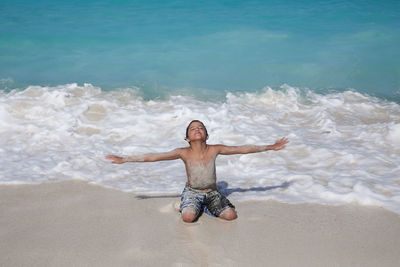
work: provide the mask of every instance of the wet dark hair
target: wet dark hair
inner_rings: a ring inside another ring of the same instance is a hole
[[[197,122],[201,123],[203,127],[205,130],[206,136],[208,136],[208,133],[206,128],[203,122],[202,122],[198,120],[192,120],[189,124],[186,129],[186,138],[188,138],[188,134],[190,125],[195,122]]]

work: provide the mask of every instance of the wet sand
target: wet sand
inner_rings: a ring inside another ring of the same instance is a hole
[[[178,195],[138,195],[105,188],[80,181],[68,181],[35,185],[0,185],[0,266],[394,266],[400,266],[400,216],[381,208],[355,205],[331,206],[312,204],[285,204],[273,201],[244,201],[234,202],[238,211],[239,219],[229,223],[203,214],[196,223],[190,224],[183,223],[174,206],[180,200]]]

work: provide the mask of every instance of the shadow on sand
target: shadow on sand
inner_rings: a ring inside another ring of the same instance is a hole
[[[228,183],[224,181],[222,181],[217,183],[217,187],[220,192],[225,196],[228,196],[233,193],[238,192],[250,192],[248,191],[262,192],[277,189],[284,189],[288,188],[291,184],[291,182],[283,182],[283,183],[279,185],[269,186],[260,187],[240,188],[241,187],[233,188],[228,188]]]
[[[181,195],[179,194],[165,194],[163,195],[137,195],[136,198],[141,199],[149,199],[166,198],[177,198],[179,197],[180,199]]]
[[[284,189],[288,188],[291,184],[291,182],[283,182],[283,183],[279,185],[269,186],[260,187],[240,188],[241,187],[233,188],[228,188],[228,183],[225,181],[219,181],[221,182],[217,182],[217,186],[218,190],[225,196],[228,196],[233,193],[238,192],[242,193],[243,192],[255,191],[256,192],[262,192],[277,189]],[[137,195],[136,198],[141,199],[146,199],[165,198],[179,198],[182,196],[179,194],[164,194],[162,195]]]

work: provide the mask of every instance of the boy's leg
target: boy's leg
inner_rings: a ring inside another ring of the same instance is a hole
[[[202,203],[204,199],[204,196],[198,193],[185,188],[183,192],[182,192],[180,209],[182,220],[189,223],[194,222],[197,218],[200,212]]]
[[[188,206],[184,208],[183,208],[181,212],[181,217],[183,221],[189,223],[193,222],[197,219],[198,215],[198,213],[194,207],[192,206]]]
[[[226,220],[233,220],[237,218],[237,214],[235,210],[231,208],[226,208],[226,209],[222,211],[218,217]]]
[[[224,196],[219,192],[216,190],[206,194],[205,203],[207,207],[213,214],[222,219],[229,220],[233,220],[237,218],[237,213],[236,213],[234,205]]]

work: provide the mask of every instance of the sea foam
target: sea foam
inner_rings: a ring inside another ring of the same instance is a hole
[[[271,144],[281,137],[288,137],[290,142],[284,150],[244,155],[218,156],[217,161],[217,175],[219,188],[233,200],[254,199],[272,199],[291,203],[312,202],[336,205],[346,203],[381,206],[400,214],[400,105],[353,91],[338,92],[322,95],[309,90],[296,88],[284,85],[278,91],[267,87],[255,93],[227,93],[225,100],[203,101],[187,96],[171,96],[167,99],[147,100],[141,98],[139,89],[123,89],[115,91],[104,91],[91,85],[66,84],[54,87],[31,86],[25,89],[0,94],[0,184],[20,184],[79,179],[109,187],[137,193],[179,193],[184,187],[186,176],[183,163],[179,160],[149,163],[112,164],[104,158],[107,154],[134,155],[150,152],[162,152],[186,146],[185,131],[187,125],[193,118],[204,121],[210,135],[208,143],[232,145],[253,144]]]

